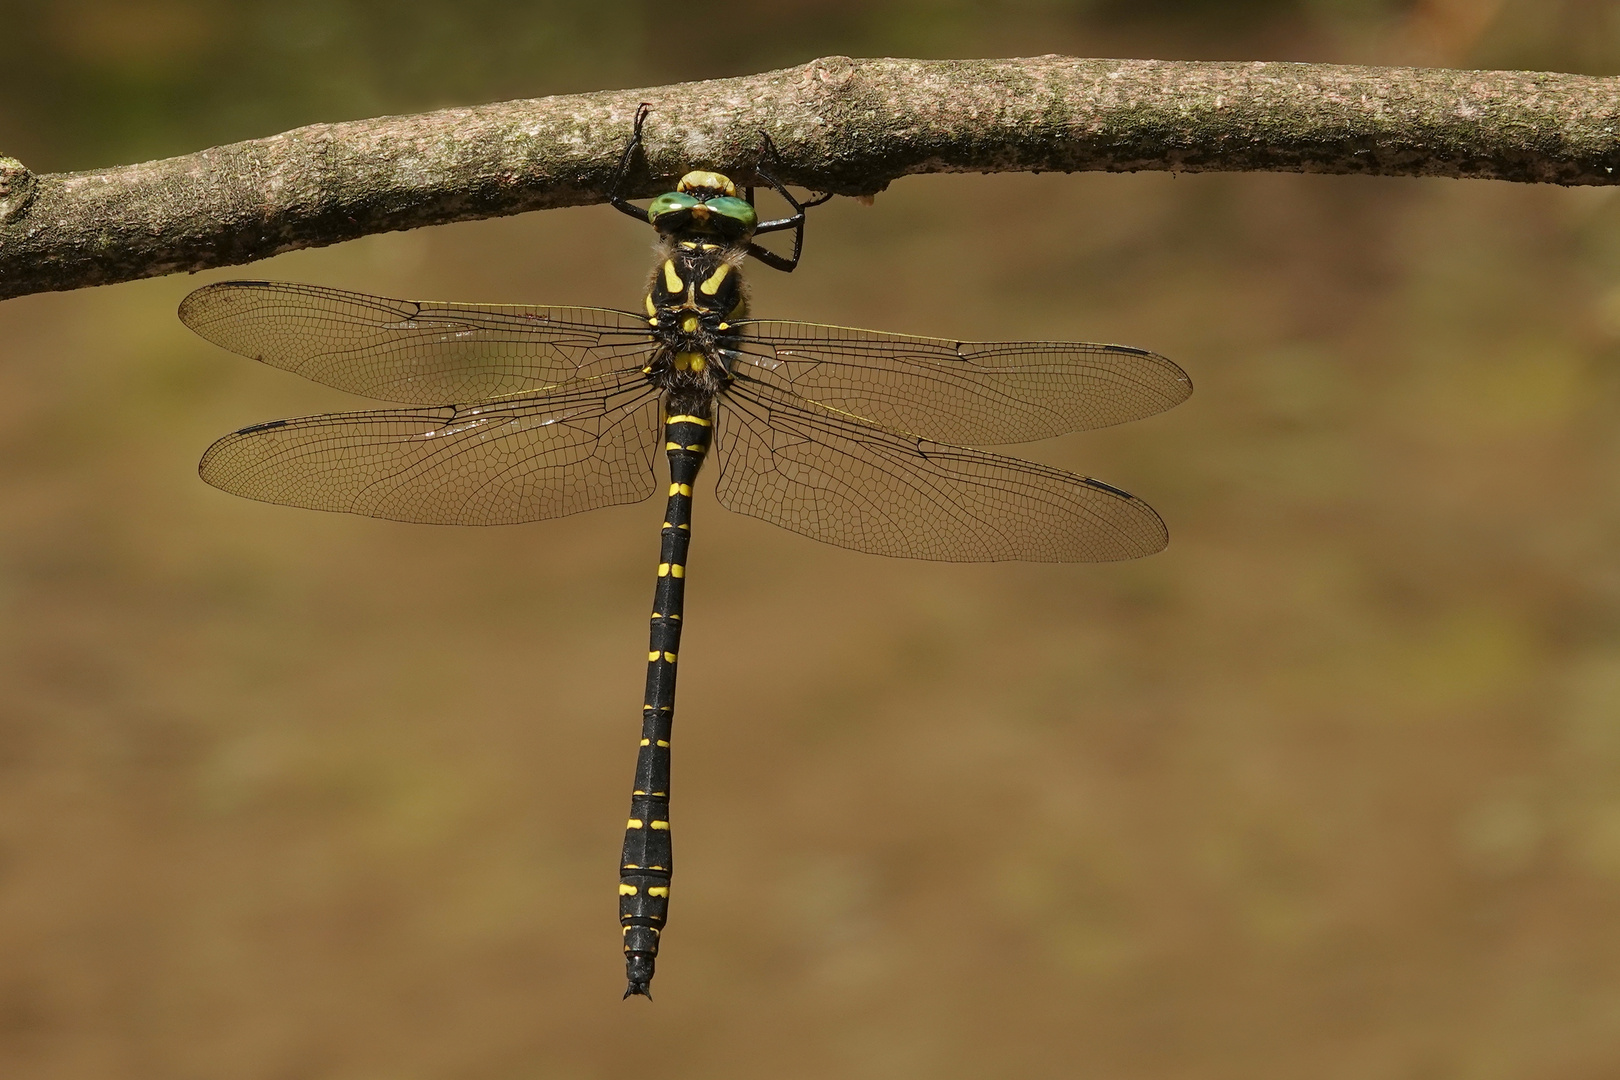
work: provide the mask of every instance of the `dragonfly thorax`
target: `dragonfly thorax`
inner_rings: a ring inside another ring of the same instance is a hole
[[[662,258],[653,271],[645,301],[649,324],[660,346],[647,368],[648,379],[666,391],[690,391],[710,396],[722,389],[731,376],[725,358],[738,333],[733,324],[746,313],[746,294],[738,267],[744,252],[738,247],[694,239],[668,240],[659,247]]]
[[[740,249],[702,241],[684,240],[661,244],[660,260],[651,273],[645,304],[647,318],[657,339],[677,350],[705,349],[718,336],[735,335],[734,322],[746,316],[747,296],[738,267],[744,255]]]

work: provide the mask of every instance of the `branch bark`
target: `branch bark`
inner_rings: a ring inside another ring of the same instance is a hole
[[[0,158],[0,298],[239,263],[379,232],[603,201],[638,103],[651,102],[645,167],[636,168],[635,193],[655,195],[691,166],[750,177],[766,131],[781,150],[783,177],[814,190],[870,196],[901,176],[932,171],[1273,171],[1479,178],[1574,185],[1615,183],[1620,159],[1620,80],[1560,74],[1290,64],[1091,60],[1050,56],[1031,59],[946,61],[820,59],[799,67],[732,79],[512,102],[309,127],[174,158],[98,171],[34,176],[12,159]]]

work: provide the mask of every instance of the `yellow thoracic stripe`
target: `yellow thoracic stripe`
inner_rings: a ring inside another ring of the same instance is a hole
[[[728,264],[721,264],[700,286],[700,290],[707,295],[713,296],[717,293],[721,285],[733,268]]]
[[[673,260],[666,260],[663,268],[666,291],[673,294],[679,294],[683,289],[684,285],[676,270]]]

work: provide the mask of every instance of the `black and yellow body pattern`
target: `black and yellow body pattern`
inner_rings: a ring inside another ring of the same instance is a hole
[[[648,994],[660,937],[667,918],[673,861],[669,814],[670,744],[684,604],[686,562],[691,533],[693,486],[713,440],[713,400],[727,378],[719,342],[736,334],[727,320],[740,317],[744,304],[737,264],[744,251],[707,234],[673,236],[665,246],[665,258],[653,275],[646,306],[662,346],[646,369],[647,377],[663,391],[666,451],[670,476],[651,623],[643,723],[621,865],[619,905],[627,965],[627,994]]]
[[[1101,481],[978,449],[1126,422],[1165,410],[1188,397],[1192,385],[1177,365],[1143,349],[1078,342],[965,342],[824,325],[749,319],[740,266],[747,257],[784,271],[798,264],[805,208],[761,166],[755,168],[795,212],[763,223],[729,178],[695,171],[643,210],[614,193],[612,205],[657,228],[659,255],[641,310],[403,301],[311,285],[244,281],[204,286],[181,303],[180,318],[204,337],[236,352],[349,392],[405,404],[403,408],[325,414],[254,425],[215,441],[199,465],[204,480],[226,491],[264,501],[411,522],[481,526],[534,521],[650,498],[658,491],[654,465],[660,440],[670,471],[650,631],[641,736],[617,885],[628,983],[625,996],[648,995],[668,911],[673,864],[670,819],[671,744],[694,485],[708,456],[718,457],[716,496],[721,505],[825,542],[873,554],[945,561],[1109,561],[1150,555],[1168,542],[1163,522],[1147,504]],[[789,257],[758,247],[757,234],[794,230]],[[639,139],[643,111],[619,169],[621,180]]]

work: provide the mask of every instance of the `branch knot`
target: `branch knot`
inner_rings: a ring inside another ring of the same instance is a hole
[[[0,224],[8,224],[20,218],[33,200],[37,189],[37,177],[18,160],[0,155]]]

